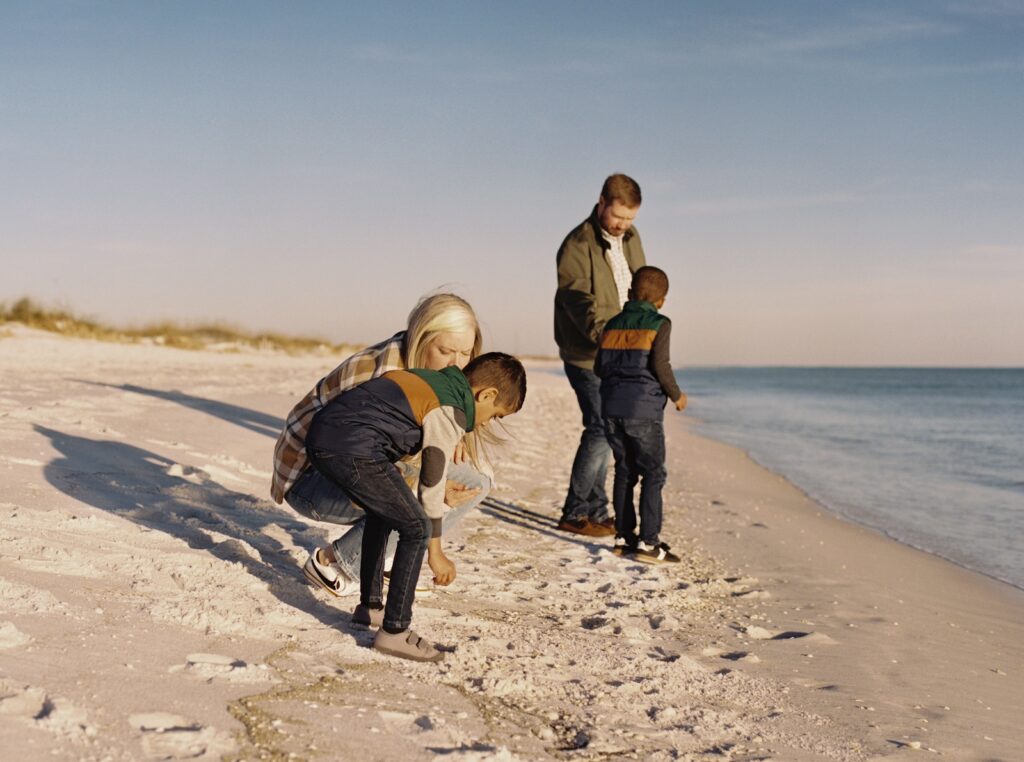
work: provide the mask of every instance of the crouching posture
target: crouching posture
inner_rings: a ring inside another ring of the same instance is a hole
[[[360,602],[353,614],[353,622],[379,627],[373,647],[387,654],[420,661],[439,661],[444,654],[410,630],[414,594],[425,552],[436,585],[449,585],[455,578],[455,565],[442,553],[441,534],[447,468],[465,434],[520,409],[527,393],[525,371],[518,360],[503,353],[488,353],[476,358],[462,371],[453,366],[437,371],[418,369],[391,371],[351,389],[332,400],[315,415],[306,439],[306,450],[314,467],[367,511],[360,566]],[[402,457],[421,452],[421,469],[415,495],[394,464]],[[399,535],[385,605],[383,579],[386,544],[392,530]]]

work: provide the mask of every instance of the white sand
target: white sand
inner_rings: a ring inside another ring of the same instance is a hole
[[[1021,759],[1024,746],[1024,595],[837,519],[734,449],[698,437],[671,411],[665,538],[685,556],[678,568],[648,567],[611,556],[608,540],[589,542],[553,530],[580,427],[574,399],[565,379],[531,363],[527,407],[511,421],[518,441],[499,466],[495,501],[446,540],[459,579],[417,602],[413,627],[452,649],[443,665],[416,665],[377,655],[367,647],[372,636],[348,623],[353,599],[328,599],[305,586],[299,569],[308,549],[333,534],[330,527],[306,521],[267,497],[271,452],[283,415],[333,361],[259,354],[192,353],[152,346],[94,343],[0,325],[0,747],[3,759],[384,759],[524,760],[573,758],[851,760],[936,754],[946,759]]]

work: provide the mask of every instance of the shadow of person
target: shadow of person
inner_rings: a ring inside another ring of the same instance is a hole
[[[551,517],[510,502],[489,496],[480,503],[480,509],[482,513],[513,525],[521,527],[573,544],[581,545],[593,554],[599,552],[604,548],[604,544],[593,539],[588,540],[580,535],[573,535],[556,529],[558,521]]]
[[[304,582],[298,564],[274,534],[286,533],[300,547],[312,547],[320,542],[315,530],[251,495],[235,492],[213,481],[203,472],[124,442],[88,439],[36,425],[35,431],[47,437],[60,455],[44,466],[44,476],[52,486],[75,499],[185,541],[190,548],[207,551],[216,558],[238,564],[263,583],[284,604],[315,617],[326,626],[341,627],[359,641],[348,614],[318,599]]]
[[[132,384],[113,384],[77,379],[73,379],[78,383],[130,392],[169,401],[213,416],[250,430],[276,439],[284,427],[285,421],[278,417],[240,406],[184,393],[176,390],[171,391],[148,388]]]

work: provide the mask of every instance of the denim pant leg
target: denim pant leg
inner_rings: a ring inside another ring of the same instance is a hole
[[[480,488],[480,493],[459,507],[446,512],[442,521],[442,530],[445,534],[456,525],[486,497],[492,487],[488,477],[475,469],[470,462],[450,466],[446,477],[471,488]],[[352,579],[359,579],[362,549],[362,541],[365,525],[363,519],[358,519],[346,534],[334,541],[333,546],[338,563]],[[393,533],[388,538],[385,554],[386,558],[392,558],[395,554],[399,536]]]
[[[353,504],[347,493],[339,486],[319,472],[315,467],[311,466],[305,470],[285,496],[286,502],[297,512],[306,517],[318,521],[344,525],[350,525],[365,518],[364,510]]]
[[[314,465],[306,469],[285,496],[286,502],[299,513],[314,520],[352,526],[350,530],[340,538],[332,543],[338,564],[349,578],[355,580],[359,579],[358,553],[356,553],[354,563],[350,555],[339,552],[339,544],[359,527],[360,532],[354,537],[356,549],[361,542],[361,528],[365,518],[365,512],[358,506],[354,505],[347,493],[330,479],[321,474]]]
[[[573,462],[569,488],[563,508],[563,519],[575,519],[588,518],[595,522],[607,519],[607,497],[605,486],[610,449],[606,437],[605,427],[601,416],[600,379],[591,371],[564,363],[565,373],[576,395],[582,413],[584,430]]]
[[[662,526],[663,514],[662,490],[667,479],[667,471],[665,465],[665,442],[663,422],[659,420],[637,420],[624,421],[629,436],[634,442],[636,470],[641,479],[639,504],[640,520],[640,540],[649,545],[658,544]]]
[[[636,539],[637,517],[634,502],[634,489],[638,480],[634,443],[626,433],[623,419],[610,418],[605,420],[608,441],[614,457],[613,495],[612,500],[615,517],[616,535],[630,541]]]
[[[332,543],[337,563],[351,579],[359,580],[363,538],[365,527],[365,513],[364,518],[355,522],[347,532]]]
[[[360,570],[361,602],[365,605],[378,605],[382,600],[384,559],[387,535],[394,530],[399,536],[384,613],[384,627],[398,631],[410,627],[415,589],[430,533],[430,523],[422,507],[391,462],[351,458],[318,451],[310,454],[318,469],[345,489],[347,493],[365,509],[366,514]]]

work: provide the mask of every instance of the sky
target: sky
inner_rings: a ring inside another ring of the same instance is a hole
[[[623,171],[639,181],[645,198],[636,221],[649,262],[667,271],[672,285],[663,311],[673,319],[673,365],[869,365],[1024,366],[1024,0],[931,0],[899,2],[589,2],[280,2],[0,2],[0,302],[25,296],[118,325],[221,320],[242,327],[371,344],[401,329],[414,302],[431,291],[453,290],[471,300],[482,322],[487,348],[523,354],[556,354],[552,333],[555,254],[563,237],[590,213],[606,175]]]

